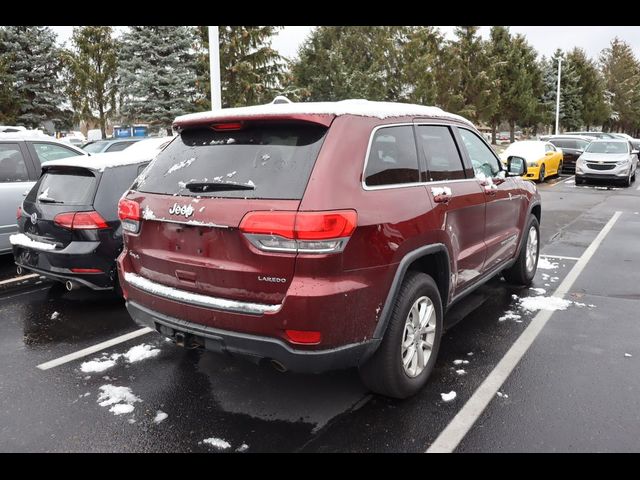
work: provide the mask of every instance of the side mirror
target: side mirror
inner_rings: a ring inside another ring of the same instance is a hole
[[[507,161],[508,169],[509,176],[522,176],[527,173],[527,169],[526,162],[524,158],[515,156],[510,156]]]

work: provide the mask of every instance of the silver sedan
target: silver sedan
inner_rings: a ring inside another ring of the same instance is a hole
[[[621,182],[628,187],[635,179],[638,162],[638,150],[637,152],[628,140],[598,139],[589,144],[582,155],[578,159],[576,163],[576,184],[582,184],[591,179],[596,179],[611,180]]]

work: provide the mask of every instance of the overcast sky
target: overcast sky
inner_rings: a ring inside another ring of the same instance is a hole
[[[638,58],[640,58],[640,28],[636,26],[510,26],[511,33],[521,33],[525,35],[530,44],[534,46],[540,55],[551,56],[557,47],[564,50],[571,49],[576,46],[583,48],[590,57],[597,58],[602,49],[606,48],[612,39],[616,36],[630,44]],[[286,26],[274,39],[272,45],[283,55],[289,57],[295,56],[299,47],[313,27],[309,26]],[[62,42],[70,39],[73,27],[69,26],[53,26],[53,30],[58,34],[58,40]],[[449,39],[453,37],[453,26],[439,26]],[[480,32],[487,39],[490,30],[490,26],[482,26]],[[119,30],[124,27],[115,27]]]

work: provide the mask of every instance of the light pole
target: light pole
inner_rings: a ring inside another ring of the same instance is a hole
[[[558,59],[558,81],[557,90],[556,109],[556,113],[555,134],[558,135],[559,133],[559,120],[560,98],[561,76],[561,67],[562,59],[560,56]]]
[[[219,33],[218,26],[209,26],[208,29],[209,51],[210,59],[210,77],[211,99],[211,110],[221,109],[221,96],[220,73],[219,41]]]

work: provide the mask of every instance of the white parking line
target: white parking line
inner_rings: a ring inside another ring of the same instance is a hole
[[[472,427],[514,369],[554,312],[547,310],[541,310],[535,317],[497,365],[482,383],[458,413],[440,434],[431,446],[427,449],[426,453],[449,453],[453,452]],[[553,296],[561,298],[567,293],[622,213],[617,211],[592,242],[553,294]]]
[[[22,276],[13,278],[6,280],[0,281],[0,286],[15,282],[22,281],[32,278],[39,277],[40,275],[36,273],[32,274],[24,275]]]
[[[573,175],[563,180],[555,182],[554,184],[550,185],[550,187],[553,187],[561,183],[563,183],[576,177]]]
[[[541,253],[540,257],[551,258],[563,259],[568,260],[572,260],[577,261],[581,259],[577,257],[560,256],[556,255],[542,255]]]
[[[64,356],[41,364],[36,367],[42,370],[47,370],[83,357],[100,351],[115,345],[154,331],[153,329],[145,327],[143,328],[126,334],[101,343]]]
[[[636,189],[636,190],[640,190],[640,186],[639,185]]]

